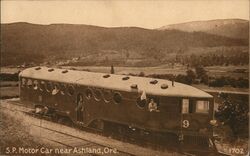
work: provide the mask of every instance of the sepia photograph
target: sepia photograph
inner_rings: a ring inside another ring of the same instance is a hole
[[[0,155],[9,156],[38,156],[42,155],[55,156],[81,156],[249,156],[249,18],[249,0],[1,0],[0,55]]]

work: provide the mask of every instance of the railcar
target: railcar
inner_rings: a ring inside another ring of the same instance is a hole
[[[214,119],[214,98],[209,94],[191,86],[167,80],[141,77],[122,75],[100,73],[43,67],[34,67],[23,70],[19,75],[20,83],[20,98],[23,102],[32,104],[38,112],[44,111],[49,112],[61,119],[69,119],[74,123],[86,127],[93,125],[99,129],[103,129],[106,123],[111,123],[146,132],[152,132],[164,134],[174,134],[178,140],[188,146],[192,142],[196,142],[196,144],[204,143],[213,148],[213,126],[217,123]]]

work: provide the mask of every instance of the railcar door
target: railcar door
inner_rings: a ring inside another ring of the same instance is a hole
[[[77,96],[76,109],[75,107],[76,112],[76,116],[77,122],[83,122],[84,120],[83,121],[84,117],[84,104],[83,95],[79,93]]]
[[[181,116],[182,122],[182,128],[183,130],[195,133],[203,131],[205,132],[207,127],[209,124],[209,120],[211,115],[210,110],[210,108],[212,104],[210,100],[208,99],[195,99],[183,98],[182,101],[182,118]]]
[[[208,99],[184,98],[182,100],[181,123],[181,133],[184,134],[184,138],[180,138],[185,140],[184,141],[187,145],[195,144],[203,146],[207,146],[207,142],[205,141],[201,143],[196,141],[198,140],[194,138],[200,137],[199,138],[208,136],[210,131],[209,128],[209,123],[211,116],[210,110],[211,110],[212,105],[212,101]],[[187,134],[192,136],[194,137],[186,137],[185,139],[185,134]]]

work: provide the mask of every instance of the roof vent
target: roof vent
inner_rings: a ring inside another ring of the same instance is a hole
[[[137,89],[138,88],[137,84],[132,84],[130,87],[133,89]]]
[[[36,67],[35,70],[40,70],[42,68],[40,67]]]
[[[151,79],[150,84],[157,84],[159,82],[156,80],[152,80]]]
[[[107,74],[103,76],[103,78],[107,78],[111,76],[108,74]]]
[[[163,89],[167,89],[168,87],[168,85],[166,84],[162,84],[161,87]]]
[[[122,80],[127,80],[131,77],[125,76],[127,77],[123,77]]]
[[[54,71],[54,69],[52,68],[47,70],[50,72]]]
[[[69,71],[67,70],[63,70],[62,73],[67,73]]]

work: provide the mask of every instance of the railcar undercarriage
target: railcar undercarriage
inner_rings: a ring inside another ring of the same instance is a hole
[[[146,146],[155,149],[162,150],[166,149],[171,150],[182,153],[186,153],[197,155],[207,155],[212,154],[219,155],[214,144],[214,139],[209,137],[201,136],[194,136],[182,135],[179,133],[166,133],[147,130],[138,128],[133,126],[107,121],[102,120],[100,119],[94,120],[87,126],[82,122],[74,122],[67,116],[61,114],[55,110],[51,108],[45,107],[41,105],[37,105],[34,111],[30,113],[37,117],[45,119],[72,127],[95,133],[102,135],[108,136],[122,141],[137,144],[142,146]]]

